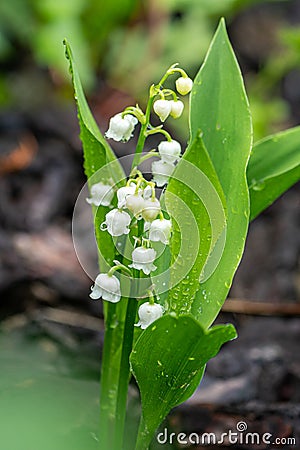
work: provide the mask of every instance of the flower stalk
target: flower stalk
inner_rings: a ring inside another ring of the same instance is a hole
[[[139,293],[137,298],[137,283],[142,278],[150,278],[157,268],[154,263],[158,255],[151,243],[160,241],[163,245],[168,245],[171,232],[171,221],[164,218],[159,200],[156,196],[155,187],[166,184],[180,156],[181,147],[161,125],[153,127],[150,122],[151,111],[155,112],[163,123],[169,115],[177,118],[182,114],[183,104],[177,97],[176,93],[170,89],[164,89],[163,84],[170,75],[179,71],[181,75],[185,76],[176,65],[172,65],[157,84],[150,87],[145,114],[138,105],[130,106],[111,118],[106,138],[126,142],[132,137],[136,123],[140,121],[140,129],[130,176],[125,185],[116,190],[104,180],[97,183],[91,187],[91,197],[86,201],[98,207],[110,207],[100,228],[102,232],[107,233],[117,240],[123,236],[134,245],[131,256],[132,264],[125,263],[125,258],[119,255],[120,260],[114,260],[115,265],[110,268],[107,273],[100,273],[97,277],[90,296],[94,299],[102,298],[104,300],[105,334],[102,359],[100,399],[100,429],[99,440],[101,450],[122,450],[124,446],[127,401],[130,376],[130,366],[129,359],[133,347],[135,326],[144,330],[164,314],[164,307],[155,301],[154,286],[144,294]],[[148,182],[138,168],[141,162],[152,156],[161,158],[152,164],[154,179]],[[142,155],[147,137],[159,133],[166,139],[160,143],[157,150],[153,149],[146,155]],[[117,270],[128,274],[131,285],[129,299],[122,297],[122,277],[116,275]],[[117,198],[117,207],[112,206],[115,193]],[[171,96],[171,100],[165,99]]]

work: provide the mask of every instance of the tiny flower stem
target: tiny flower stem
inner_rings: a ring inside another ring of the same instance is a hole
[[[134,242],[134,248],[135,250],[136,246],[140,244],[140,238],[135,236],[133,236]]]
[[[184,78],[188,78],[188,75],[187,74],[183,69],[179,68],[173,68],[170,73],[170,75],[176,73],[176,72],[182,74],[180,75]]]
[[[143,112],[137,104],[136,107],[130,106],[125,109],[122,114],[122,118],[123,117],[127,114],[130,114],[136,117],[139,121],[139,122],[143,124],[145,122],[146,118]]]
[[[148,184],[147,185],[151,187],[152,191],[152,198],[155,198],[155,183],[151,181],[146,183]]]
[[[118,265],[112,267],[108,272],[107,275],[111,277],[112,275],[113,277],[114,272],[118,270],[123,270],[123,271],[128,273],[131,277],[132,275],[132,273],[130,269],[124,265],[120,263],[116,264]]]
[[[145,248],[149,248],[150,246],[150,240],[142,237],[142,246]]]
[[[158,156],[159,156],[159,152],[158,152],[154,149],[152,150],[151,150],[143,156],[140,159],[139,164],[140,164],[145,161],[151,158],[151,157]]]
[[[116,411],[116,432],[113,450],[119,450],[123,448],[125,423],[128,391],[128,387],[130,379],[130,364],[129,362],[130,354],[132,350],[134,334],[134,325],[138,306],[138,302],[134,296],[135,287],[132,286],[131,298],[129,298],[127,305],[126,316],[123,337],[122,351],[119,375],[118,393]],[[142,219],[138,224],[138,236],[142,235],[144,226],[144,222]],[[134,269],[133,271],[135,279],[140,278],[139,271]]]
[[[154,296],[152,291],[150,290],[148,290],[147,293],[148,293],[149,303],[151,305],[153,305],[155,302]]]
[[[135,195],[139,195],[138,194],[140,187],[140,186],[144,179],[143,177],[139,177],[138,181],[137,182],[135,191]]]
[[[150,119],[151,110],[153,105],[154,99],[157,94],[153,92],[153,86],[151,86],[150,89],[150,93],[146,109],[145,117],[145,121],[141,126],[139,137],[135,152],[135,156],[134,156],[132,164],[132,169],[138,166],[140,161],[140,155],[143,151],[145,142],[147,136],[146,132]]]
[[[131,172],[130,175],[129,180],[128,180],[126,185],[128,188],[132,182],[136,184],[137,183],[137,179],[132,178],[137,176],[139,177],[143,177],[142,172],[137,169],[137,167],[134,167]]]
[[[163,89],[163,91],[161,92],[163,92],[165,96],[172,96],[174,101],[177,101],[177,96],[175,92],[173,90],[169,89]]]
[[[99,438],[100,448],[108,449],[110,444],[111,434],[114,430],[114,419],[115,401],[111,397],[110,393],[112,388],[113,381],[112,383],[110,367],[112,366],[111,356],[114,344],[115,327],[112,326],[116,316],[116,309],[117,305],[114,303],[108,303],[105,324],[105,337],[102,355],[101,375],[100,394],[100,429]]]
[[[184,78],[188,76],[182,69],[176,68],[177,64],[173,64],[166,72],[157,85],[150,85],[149,97],[147,105],[145,114],[141,123],[141,127],[139,136],[132,164],[132,170],[139,165],[141,157],[140,156],[143,151],[146,138],[151,134],[158,132],[164,133],[168,141],[171,141],[171,136],[167,132],[163,131],[153,131],[153,133],[147,131],[150,121],[150,116],[155,97],[159,94],[161,98],[164,98],[164,90],[161,90],[163,84],[169,76],[176,72],[180,72]],[[167,88],[166,91],[170,95],[169,91]],[[175,95],[174,99],[177,99],[175,92]]]
[[[171,65],[159,82],[158,85],[160,87],[161,87],[168,77],[172,74],[174,70],[177,65],[177,63],[176,63],[172,65]]]
[[[147,131],[146,134],[147,136],[152,135],[158,133],[160,133],[164,135],[170,143],[172,140],[172,138],[170,134],[165,130],[159,127],[157,127]]]

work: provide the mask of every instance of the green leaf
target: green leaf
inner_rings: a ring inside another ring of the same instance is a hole
[[[78,112],[78,116],[80,128],[80,136],[82,141],[84,153],[84,165],[89,187],[100,181],[119,187],[126,184],[126,178],[122,168],[115,156],[112,150],[102,135],[92,115],[84,95],[79,75],[74,62],[71,49],[68,43],[64,40],[66,56],[69,60]],[[126,308],[127,302],[124,298],[123,301],[116,305],[111,303],[105,302],[104,307],[104,313],[108,330],[106,337],[109,343],[106,351],[109,353],[109,371],[106,371],[106,380],[103,375],[102,382],[104,385],[109,380],[111,391],[117,391],[119,379],[119,372],[121,353],[122,334],[126,315]],[[101,272],[105,272],[112,266],[116,253],[115,245],[111,236],[108,232],[101,231],[100,226],[104,220],[109,208],[102,206],[98,207],[93,206],[95,233],[97,243],[99,264]],[[116,396],[110,395],[110,403],[103,403],[107,409],[108,407],[112,416],[116,407]],[[117,326],[112,327],[109,318],[115,322]]]
[[[147,328],[142,334],[136,343],[131,356],[131,362],[132,370],[140,389],[142,405],[142,419],[140,427],[136,450],[146,449],[149,444],[156,429],[164,418],[172,408],[184,401],[193,393],[202,377],[205,365],[210,358],[214,357],[225,342],[236,337],[236,333],[233,325],[220,325],[206,331],[190,316],[181,316],[177,318],[166,315]]]
[[[218,313],[227,295],[235,272],[242,256],[249,222],[249,197],[246,176],[246,168],[251,148],[252,138],[251,118],[248,103],[240,70],[226,32],[225,23],[222,18],[204,62],[195,80],[191,96],[190,122],[191,126],[191,135],[194,139],[200,128],[203,133],[203,140],[225,195],[227,208],[227,228],[226,241],[222,256],[216,270],[208,279],[204,278],[197,293],[192,309],[193,315],[206,327],[211,324]]]
[[[85,171],[88,181],[89,187],[94,184],[100,181],[112,182],[114,185],[121,186],[125,184],[125,174],[113,151],[102,135],[93,117],[86,100],[82,87],[79,75],[72,54],[71,47],[65,39],[64,43],[66,52],[66,56],[69,61],[78,113],[80,129],[80,137],[83,145],[84,155],[84,165]],[[93,207],[95,219],[95,231],[98,248],[101,252],[99,255],[100,265],[107,269],[107,265],[111,265],[115,255],[115,251],[111,236],[108,233],[100,232],[100,226],[109,210],[109,207],[101,207],[97,208]]]
[[[247,175],[250,195],[250,211],[251,209],[250,219],[252,220],[261,212],[271,204],[284,192],[300,179],[300,127],[296,127],[270,136],[257,142],[253,147],[247,171]]]
[[[171,258],[170,247],[160,242],[152,242],[152,246],[158,255],[155,261],[155,266],[157,267],[155,271],[155,275],[151,275],[151,280],[154,286],[154,290],[161,305],[165,306],[168,296],[168,289],[170,277],[170,272]]]
[[[189,313],[196,293],[199,288],[199,280],[205,264],[215,248],[217,243],[222,235],[226,226],[225,203],[224,195],[210,158],[204,146],[200,132],[188,148],[173,174],[165,193],[165,202],[167,210],[172,218],[173,228],[170,244],[172,256],[172,263],[170,273],[169,309],[175,311],[180,314]]]

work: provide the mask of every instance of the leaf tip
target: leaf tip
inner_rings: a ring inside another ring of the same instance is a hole
[[[235,340],[238,336],[238,334],[236,328],[231,324],[227,324],[226,327],[227,327],[227,331],[228,335],[227,336],[229,341],[231,340]]]
[[[227,31],[225,18],[223,17],[222,17],[219,22],[219,23],[216,34],[221,33],[226,35],[227,37]]]

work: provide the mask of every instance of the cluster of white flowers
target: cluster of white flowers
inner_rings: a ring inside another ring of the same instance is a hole
[[[112,208],[105,214],[105,219],[100,228],[114,237],[119,237],[130,233],[130,239],[135,238],[135,244],[131,257],[131,263],[127,267],[118,262],[106,273],[100,273],[96,278],[90,294],[91,299],[101,299],[114,303],[120,302],[122,296],[121,292],[120,279],[113,273],[117,270],[125,270],[130,272],[131,269],[142,271],[144,275],[148,276],[157,269],[155,262],[157,255],[152,243],[159,242],[168,245],[172,230],[171,220],[165,218],[161,210],[160,202],[155,193],[155,186],[162,187],[167,183],[174,170],[181,154],[181,148],[180,143],[172,139],[170,135],[162,129],[162,125],[155,128],[151,126],[142,110],[136,104],[136,108],[130,106],[110,119],[108,130],[105,134],[106,138],[118,141],[127,142],[133,135],[134,129],[139,121],[141,125],[141,132],[146,137],[151,134],[158,133],[164,134],[167,139],[159,143],[157,150],[152,153],[160,158],[152,163],[153,181],[147,181],[136,167],[126,186],[120,188],[116,191],[110,182],[102,180],[90,186],[90,198],[87,198],[87,202],[97,207],[103,206]],[[178,99],[174,91],[162,87],[163,80],[173,73],[180,72],[181,76],[175,81],[178,94],[185,95],[191,91],[193,83],[183,70],[173,65],[166,73],[159,84],[150,88],[150,97],[159,97],[153,104],[153,109],[162,123],[170,116],[174,118],[180,117],[184,108],[183,102]],[[144,329],[163,315],[164,310],[162,306],[154,301],[153,293],[149,292],[149,302],[143,302],[138,311],[139,321],[136,325]],[[142,230],[136,225],[142,223]],[[136,237],[136,228],[140,234]],[[171,100],[165,98],[172,95]]]
[[[105,219],[101,226],[101,231],[107,231],[111,236],[116,237],[129,234],[132,225],[140,220],[144,219],[144,235],[149,237],[142,238],[143,241],[135,240],[141,244],[133,249],[131,256],[132,263],[127,267],[141,271],[147,276],[157,268],[154,263],[157,256],[156,252],[151,246],[151,242],[160,242],[168,244],[171,233],[171,221],[164,218],[161,209],[159,200],[155,196],[155,186],[153,182],[147,182],[139,172],[138,177],[130,179],[126,186],[119,188],[116,193],[117,201],[117,208],[113,208],[106,214]],[[117,265],[110,270],[107,274],[102,273],[97,276],[90,295],[91,299],[101,299],[114,303],[121,301],[121,289],[119,279],[113,274],[115,270],[119,269],[123,265]],[[114,192],[111,186],[102,182],[94,184],[91,188],[91,198],[86,199],[90,204],[108,206],[113,200]],[[143,312],[144,304],[140,307],[139,314],[140,320],[138,324],[141,328],[145,328],[162,315],[163,311],[161,306],[153,302],[148,307],[147,312]]]
[[[177,99],[178,100],[172,100],[160,99],[155,101],[153,107],[154,111],[158,116],[160,118],[161,122],[164,122],[169,116],[169,115],[175,119],[180,117],[183,111],[184,107],[184,105],[182,101]]]
[[[153,107],[154,111],[162,122],[163,122],[170,116],[174,118],[179,118],[183,112],[184,106],[183,102],[175,97],[175,99],[169,100],[165,99],[162,91],[162,98],[155,101]],[[176,88],[179,94],[184,95],[188,94],[191,91],[193,84],[192,80],[187,76],[185,77],[181,77],[176,80]]]

